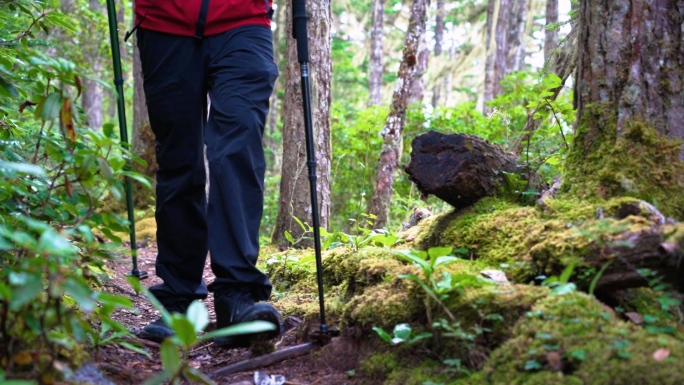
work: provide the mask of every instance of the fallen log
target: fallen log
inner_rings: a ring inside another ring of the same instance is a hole
[[[540,177],[523,165],[518,163],[518,156],[513,153],[505,152],[501,146],[486,141],[474,135],[462,134],[444,134],[434,131],[430,131],[415,138],[412,143],[412,150],[410,163],[405,169],[410,178],[424,195],[433,195],[457,208],[470,206],[482,198],[499,194],[508,187],[515,189],[540,191],[547,187]],[[524,182],[518,186],[510,186],[520,181]]]

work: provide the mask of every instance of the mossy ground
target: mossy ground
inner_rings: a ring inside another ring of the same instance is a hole
[[[653,218],[648,212],[619,219],[612,218],[619,206],[638,201],[630,197],[587,201],[561,199],[548,201],[546,210],[518,206],[501,199],[487,198],[470,208],[430,218],[411,231],[415,242],[397,244],[394,249],[370,246],[357,251],[342,246],[324,253],[327,315],[331,324],[353,329],[362,343],[385,344],[371,328],[380,327],[388,333],[397,323],[409,323],[415,332],[431,332],[433,336],[409,346],[405,343],[394,346],[389,344],[360,363],[357,377],[361,383],[408,384],[436,383],[491,384],[593,384],[684,383],[675,371],[684,361],[684,343],[680,338],[683,322],[671,306],[668,318],[659,311],[658,293],[645,289],[621,298],[623,310],[661,316],[658,326],[671,325],[669,329],[629,324],[621,313],[615,313],[591,296],[578,292],[556,296],[534,279],[540,275],[558,275],[570,261],[580,261],[570,280],[584,289],[600,267],[591,263],[593,253],[628,229],[636,231],[653,226]],[[315,320],[318,310],[312,250],[264,258],[276,289],[276,305],[286,314],[295,314]],[[418,283],[401,277],[409,273],[425,279],[425,271],[396,257],[396,249],[426,249],[438,246],[469,249],[461,259],[438,268],[433,275],[438,281],[449,272],[455,289],[442,299],[443,306],[430,298]],[[508,286],[498,286],[482,278],[480,272],[485,269],[498,269],[505,272],[512,284]],[[654,360],[653,353],[662,347],[670,356],[662,362]],[[429,324],[447,318],[451,331]],[[444,306],[455,316],[449,321]],[[671,236],[677,239],[678,227]]]

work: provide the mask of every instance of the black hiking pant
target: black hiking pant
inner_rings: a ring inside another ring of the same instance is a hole
[[[215,292],[250,289],[256,301],[269,299],[272,287],[267,277],[255,267],[259,250],[258,235],[263,208],[263,195],[265,164],[262,137],[269,106],[269,101],[278,73],[273,57],[272,31],[266,26],[242,26],[224,33],[199,39],[140,29],[137,34],[144,79],[144,86],[151,127],[155,135],[156,157],[159,166],[156,176],[156,214],[158,253],[155,273],[165,282],[149,289],[165,306],[178,301],[206,298],[209,290],[201,277],[208,251],[211,259],[211,267],[217,279],[208,288]],[[209,167],[210,189],[207,203],[205,187],[204,147],[206,143]],[[211,100],[207,117],[207,94]]]

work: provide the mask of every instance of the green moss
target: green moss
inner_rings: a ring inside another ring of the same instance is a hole
[[[684,218],[684,196],[681,192],[684,185],[684,163],[678,158],[682,143],[665,137],[657,132],[649,123],[637,120],[627,122],[621,133],[617,131],[617,115],[606,105],[597,104],[586,107],[576,133],[574,143],[567,157],[562,190],[572,196],[587,198],[598,197],[602,199],[619,196],[629,196],[645,200],[657,206],[663,213],[680,219]]]
[[[495,384],[541,384],[550,377],[558,379],[555,383],[630,384],[656,383],[661,384],[684,384],[684,374],[680,370],[684,356],[684,343],[676,338],[664,335],[653,335],[634,325],[621,321],[610,311],[603,307],[591,297],[580,293],[573,293],[562,296],[550,296],[537,302],[530,313],[516,324],[512,337],[493,353],[484,370],[486,383]],[[670,357],[662,361],[654,360],[654,352],[660,348],[667,349]]]
[[[359,369],[359,375],[372,382],[377,383],[383,381],[393,372],[399,370],[404,367],[404,366],[396,353],[388,352],[374,354],[361,361]]]
[[[423,385],[427,382],[430,381],[438,384],[448,380],[449,376],[440,366],[438,362],[427,359],[417,366],[395,371],[390,374],[384,384],[385,385]]]
[[[504,269],[510,280],[526,283],[541,275],[558,275],[569,262],[578,260],[582,261],[577,269],[578,275],[584,268],[598,270],[605,261],[597,257],[596,251],[626,230],[637,231],[653,226],[651,214],[645,212],[640,216],[633,215],[621,220],[613,218],[619,207],[627,203],[639,202],[634,198],[616,198],[606,201],[601,200],[583,201],[568,199],[547,200],[547,210],[531,207],[521,207],[493,198],[487,198],[470,208],[437,216],[429,222],[420,225],[421,229],[414,243],[414,248],[425,249],[436,246],[466,247],[471,257],[490,267]],[[596,219],[599,206],[604,213],[605,219]],[[577,282],[581,285],[589,282]]]

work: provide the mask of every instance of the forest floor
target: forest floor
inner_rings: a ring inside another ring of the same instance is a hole
[[[334,384],[351,384],[356,383],[348,371],[354,367],[355,353],[346,358],[344,351],[352,353],[353,347],[345,345],[341,338],[336,338],[322,349],[257,370],[272,375],[284,375],[286,380],[285,384],[295,385]],[[93,364],[116,385],[140,384],[162,370],[159,354],[158,344],[148,341],[138,340],[153,358],[149,358],[116,345],[103,347],[93,355]],[[126,274],[131,271],[130,259],[109,262],[108,266],[113,273],[110,280],[105,283],[105,290],[114,294],[126,296],[132,300],[137,311],[118,309],[112,317],[123,324],[136,335],[146,324],[159,318],[159,313],[145,296],[135,294],[126,280]],[[210,375],[217,384],[239,385],[254,384],[254,371],[241,372],[222,376],[212,376],[211,373],[231,365],[254,357],[251,349],[222,349],[215,347],[210,343],[206,343],[189,352],[189,360],[191,365],[205,374]],[[147,271],[148,277],[141,281],[144,286],[149,287],[162,281],[155,275],[155,266],[156,248],[142,248],[137,251],[140,271]],[[277,351],[303,342],[297,338],[297,327],[293,327],[272,341]],[[210,324],[207,330],[215,328],[215,316],[213,308],[213,298],[211,294],[204,302],[210,314]],[[212,282],[214,277],[207,261],[204,276],[206,282]],[[282,320],[289,325],[296,325],[299,321],[295,316]]]

